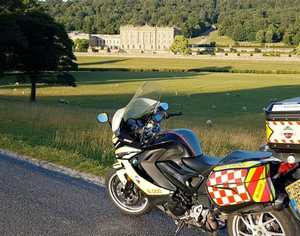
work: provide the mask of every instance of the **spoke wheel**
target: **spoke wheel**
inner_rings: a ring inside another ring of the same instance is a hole
[[[286,236],[286,234],[283,226],[280,221],[275,215],[270,212],[260,212],[262,213],[252,214],[248,214],[241,216],[235,216],[233,219],[232,229],[233,233],[234,236]]]
[[[124,213],[137,215],[145,213],[149,208],[149,199],[143,195],[143,193],[135,186],[133,182],[129,183],[127,183],[124,187],[120,180],[117,174],[118,173],[113,173],[109,178],[107,182],[107,186],[109,194],[109,195],[118,208],[120,208]]]

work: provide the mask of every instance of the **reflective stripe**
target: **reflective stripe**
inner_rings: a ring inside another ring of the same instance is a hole
[[[249,161],[247,162],[243,162],[239,163],[229,164],[225,165],[217,166],[212,170],[217,171],[218,171],[222,170],[238,168],[249,168],[258,164],[260,164],[260,162],[258,161]]]

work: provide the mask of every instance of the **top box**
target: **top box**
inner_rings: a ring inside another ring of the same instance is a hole
[[[278,102],[274,102],[269,105],[265,110],[266,116],[266,132],[267,142],[270,148],[282,152],[300,152],[300,97],[296,97]]]

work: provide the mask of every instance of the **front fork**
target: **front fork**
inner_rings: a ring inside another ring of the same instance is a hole
[[[122,165],[123,164],[119,161],[117,161],[114,165],[113,163],[113,168],[116,169],[116,173],[123,186],[125,186],[128,180],[127,180],[126,176],[126,172]]]

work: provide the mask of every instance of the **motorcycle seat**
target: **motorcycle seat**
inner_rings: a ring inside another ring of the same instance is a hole
[[[268,158],[272,156],[272,154],[271,152],[259,151],[254,152],[250,151],[236,150],[231,153],[224,158],[219,161],[219,164],[230,164],[239,162],[250,161],[260,160]]]
[[[182,160],[185,165],[198,172],[203,173],[204,173],[212,168],[211,167],[219,165],[230,164],[241,162],[250,161],[260,160],[268,158],[272,156],[272,152],[262,152],[260,151],[256,152],[237,150],[238,151],[234,151],[230,154],[223,158],[207,156],[206,155],[202,155],[190,158],[186,158],[182,159]]]
[[[201,156],[197,156],[190,158],[183,158],[182,160],[185,165],[198,172],[202,173],[208,170],[213,166],[219,165],[218,164],[221,159],[217,157],[213,157],[204,155],[199,155]]]

